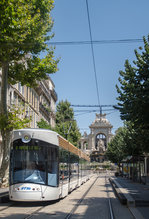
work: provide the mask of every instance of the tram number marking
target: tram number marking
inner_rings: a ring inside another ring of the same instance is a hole
[[[26,191],[31,190],[31,187],[21,187],[21,190],[25,190]]]

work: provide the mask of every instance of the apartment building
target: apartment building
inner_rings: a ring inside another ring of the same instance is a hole
[[[40,82],[38,82],[38,86],[34,88],[32,88],[25,86],[21,86],[21,83],[17,83],[16,85],[12,85],[8,84],[7,101],[7,105],[12,107],[13,103],[15,107],[22,105],[25,110],[20,117],[30,117],[31,115],[31,120],[30,124],[29,124],[31,128],[38,128],[36,123],[42,119],[43,119],[53,127],[55,126],[56,116],[55,118],[56,107],[57,95],[55,91],[55,86],[53,82],[49,76],[48,79]],[[1,166],[2,156],[1,158],[2,150],[1,143],[2,141],[1,134],[0,137],[0,164]],[[0,68],[0,70],[0,95],[1,93],[1,79],[2,73]],[[0,97],[1,99],[1,94]]]
[[[16,85],[8,85],[7,100],[9,107],[13,104],[16,106],[20,106],[20,102],[24,106],[25,110],[25,114],[21,116],[25,116],[27,117],[31,116],[32,120],[30,124],[31,129],[32,128],[37,128],[37,122],[41,120],[42,118],[47,122],[53,127],[55,126],[55,115],[56,107],[57,95],[55,91],[55,86],[53,82],[49,76],[48,79],[40,82],[38,82],[38,86],[34,88],[32,88],[25,86],[21,86],[21,83],[17,83]],[[0,93],[1,91],[1,69],[0,71]]]

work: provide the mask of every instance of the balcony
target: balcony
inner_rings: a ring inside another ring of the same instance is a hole
[[[55,101],[56,102],[58,98],[57,94],[53,88],[52,90],[49,91],[51,91],[51,95]]]
[[[39,105],[39,110],[43,112],[49,119],[50,117],[51,112],[41,103]]]

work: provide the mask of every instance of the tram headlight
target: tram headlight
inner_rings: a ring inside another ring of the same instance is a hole
[[[31,140],[31,136],[28,134],[24,134],[24,136],[22,138],[22,142],[27,143]]]

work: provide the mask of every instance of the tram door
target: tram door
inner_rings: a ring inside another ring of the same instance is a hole
[[[59,179],[60,193],[62,197],[66,196],[68,194],[69,186],[69,152],[61,148],[60,147],[59,154]]]

